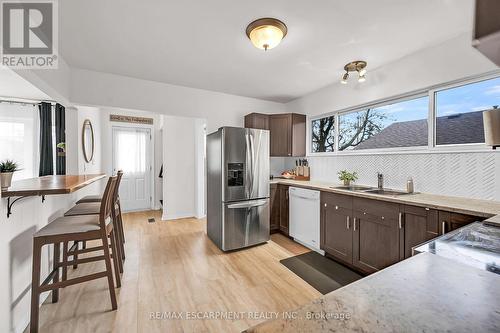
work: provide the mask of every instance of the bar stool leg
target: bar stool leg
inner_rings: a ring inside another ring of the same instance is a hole
[[[117,288],[121,288],[121,281],[120,272],[121,272],[119,263],[121,260],[120,256],[117,250],[117,248],[115,231],[114,228],[111,232],[110,237],[111,242],[112,254],[114,266],[114,270]]]
[[[78,250],[79,248],[79,243],[80,242],[76,241],[73,243],[76,244],[75,250]],[[73,260],[77,260],[78,258],[78,254],[74,254],[73,256]],[[77,269],[78,268],[78,264],[75,263],[73,266],[73,269]]]
[[[30,332],[38,332],[39,316],[39,300],[40,292],[39,294],[40,278],[41,252],[42,244],[34,237],[33,244],[33,253],[32,276],[31,299],[30,327]]]
[[[68,243],[66,240],[63,245],[63,262],[68,262]],[[66,281],[67,279],[67,265],[63,265],[62,270],[62,281]]]
[[[103,249],[104,252],[106,269],[108,282],[108,286],[110,294],[111,302],[112,306],[112,310],[116,310],[117,308],[117,304],[115,291],[112,272],[111,263],[111,255],[110,257],[108,238],[106,235],[103,235],[101,239],[102,239]]]
[[[54,243],[53,258],[53,269],[57,271],[56,272],[53,278],[53,283],[55,283],[59,282],[59,273],[60,253],[60,243]],[[57,303],[59,298],[59,289],[56,289],[52,290],[52,303]]]
[[[119,238],[119,230],[115,230],[115,228],[113,228],[111,243],[113,248],[113,239],[115,244],[116,249],[113,249],[113,260],[115,260],[118,264],[118,268],[120,273],[123,273],[123,260],[121,252],[121,248],[120,245],[121,241]],[[116,253],[116,257],[115,259],[115,255]]]

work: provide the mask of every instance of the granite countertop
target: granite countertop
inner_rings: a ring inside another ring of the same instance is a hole
[[[352,191],[335,188],[331,188],[335,186],[341,186],[338,184],[313,181],[300,181],[284,179],[272,179],[269,184],[281,184],[313,189],[330,192],[380,200],[429,208],[449,211],[458,213],[485,217],[489,218],[500,214],[500,202],[496,201],[474,199],[458,197],[437,195],[422,193],[417,193],[401,195],[383,195],[358,191]]]
[[[417,247],[414,249],[415,253],[427,252],[475,267],[484,270],[500,274],[500,226],[491,225],[487,222],[475,222],[446,234]]]
[[[293,312],[296,319],[281,318],[265,322],[245,331],[247,332],[261,333],[268,332],[387,332],[500,332],[500,275],[478,269],[429,253],[422,253],[401,262],[328,294]]]

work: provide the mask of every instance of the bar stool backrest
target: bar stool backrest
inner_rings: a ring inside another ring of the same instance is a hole
[[[100,211],[100,225],[102,230],[105,230],[106,225],[106,221],[110,216],[112,212],[112,209],[114,206],[113,200],[118,176],[111,176],[108,180],[101,202]]]
[[[117,173],[117,180],[115,190],[113,196],[113,204],[117,204],[118,203],[119,195],[119,188],[123,174],[123,171],[121,170],[120,169]]]

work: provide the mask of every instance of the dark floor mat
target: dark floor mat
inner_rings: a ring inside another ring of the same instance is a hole
[[[313,251],[307,253],[281,260],[280,262],[294,273],[300,277],[317,290],[323,294],[326,294],[341,287],[361,279],[363,276],[340,264]]]

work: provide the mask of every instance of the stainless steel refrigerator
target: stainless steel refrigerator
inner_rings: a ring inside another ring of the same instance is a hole
[[[269,148],[269,131],[253,129],[229,127],[223,127],[207,136],[207,233],[209,237],[218,247],[224,251],[234,250],[266,242],[270,239],[269,176]]]

